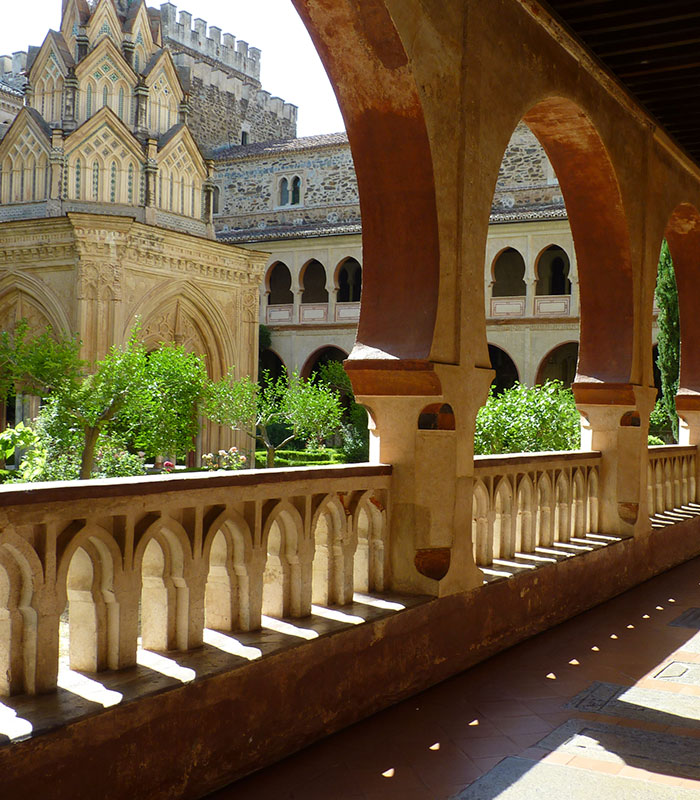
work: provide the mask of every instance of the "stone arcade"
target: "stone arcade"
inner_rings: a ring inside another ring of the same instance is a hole
[[[0,748],[3,793],[10,798],[41,796],[49,784],[55,798],[198,797],[681,563],[700,554],[698,517],[675,509],[697,503],[700,426],[700,317],[695,306],[700,245],[700,128],[687,110],[687,74],[698,80],[696,47],[677,53],[683,76],[663,73],[673,87],[653,96],[647,77],[660,69],[658,53],[642,46],[646,77],[624,71],[625,60],[605,66],[537,0],[294,0],[328,69],[347,122],[363,216],[363,292],[357,338],[347,362],[356,394],[372,413],[372,465],[132,482],[0,489],[0,594],[4,722],[14,739]],[[492,201],[505,148],[521,119],[538,136],[559,179],[576,251],[580,302],[580,349],[573,388],[584,420],[584,452],[474,458],[473,423],[493,376],[488,352],[483,273]],[[662,238],[671,248],[681,299],[682,353],[678,401],[684,444],[649,451],[646,422],[655,397],[651,357],[654,285]],[[66,599],[76,642],[75,667],[86,667],[78,653],[95,653],[89,677],[63,666],[72,688],[57,689],[59,613]],[[670,46],[682,45],[688,28],[657,5],[628,9],[643,28],[658,21]],[[165,654],[136,649],[138,599],[148,607],[145,646],[172,648]],[[247,613],[216,614],[217,631],[205,629],[207,606],[235,610]],[[261,632],[240,631],[257,617],[249,609],[268,609]],[[548,544],[569,555],[543,563],[537,559]],[[75,701],[80,674],[89,684],[88,702]],[[58,720],[52,715],[65,699],[74,716]],[[347,599],[349,585],[357,590],[355,605],[327,608]],[[435,417],[436,430],[418,426],[423,414]],[[645,89],[654,119],[636,98]],[[309,592],[320,600],[307,618]],[[552,0],[564,14],[572,4]]]

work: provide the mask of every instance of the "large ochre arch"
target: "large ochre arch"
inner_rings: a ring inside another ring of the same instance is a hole
[[[335,0],[331,3],[315,0],[292,0],[307,28],[328,73],[343,112],[356,170],[363,223],[363,298],[356,345],[347,364],[352,370],[354,362],[381,359],[390,367],[402,361],[426,361],[430,354],[438,306],[439,274],[439,243],[433,162],[421,102],[409,60],[387,8],[382,0]],[[397,177],[404,174],[411,182],[400,192]]]

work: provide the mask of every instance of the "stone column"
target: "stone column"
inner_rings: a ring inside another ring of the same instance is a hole
[[[145,179],[146,183],[145,192],[145,208],[144,217],[147,224],[156,224],[157,194],[157,184],[158,168],[156,156],[157,156],[157,140],[148,138],[146,145],[146,152]]]
[[[124,58],[129,65],[133,70],[134,64],[135,41],[129,39],[125,39],[122,43],[122,47]]]
[[[77,128],[79,116],[79,97],[78,90],[79,84],[72,67],[64,80],[64,108],[63,127],[65,132],[71,132]]]
[[[337,291],[335,287],[335,282],[334,275],[330,272],[326,270],[326,289],[328,294],[327,315],[327,319],[330,324],[334,323],[335,319],[337,296]]]
[[[474,368],[467,377],[465,369],[437,364],[443,391],[441,395],[370,396],[358,392],[357,399],[370,410],[370,461],[393,465],[389,538],[388,542],[389,584],[394,590],[440,596],[473,588],[482,584],[483,576],[473,559],[471,532],[471,494],[473,478],[473,439],[476,411],[485,400],[493,375],[492,370]],[[454,413],[454,430],[418,430],[420,412],[429,407],[440,408],[449,403]],[[396,381],[404,382],[408,379],[397,370]],[[354,376],[356,367],[351,367],[350,374]]]
[[[683,391],[676,396],[676,406],[679,419],[679,444],[689,446],[700,446],[700,394],[695,392]],[[690,498],[691,502],[696,502],[700,489],[700,452],[695,456],[695,464],[696,468],[695,477],[696,496]]]
[[[62,130],[57,129],[52,132],[52,146],[50,158],[50,169],[48,199],[50,203],[50,213],[52,216],[60,214],[60,201],[65,197],[64,184],[64,135]]]
[[[573,388],[582,417],[582,449],[602,452],[599,485],[599,528],[603,533],[626,537],[645,535],[648,531],[647,471],[648,453],[648,420],[655,401],[656,389],[629,384],[574,383]]]
[[[148,109],[149,91],[141,77],[135,91],[136,104],[135,123],[135,132],[137,136],[143,140],[147,139],[149,134],[148,127]]]

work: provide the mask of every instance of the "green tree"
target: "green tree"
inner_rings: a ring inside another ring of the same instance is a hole
[[[247,376],[237,380],[231,370],[226,377],[211,386],[206,404],[206,413],[209,418],[218,423],[244,432],[263,446],[266,452],[266,467],[275,467],[275,451],[294,439],[302,439],[318,443],[339,429],[341,417],[341,408],[337,393],[327,387],[312,381],[304,381],[295,373],[290,376],[284,374],[277,379],[263,374],[260,385]],[[283,425],[291,432],[280,441],[273,441],[272,429],[278,425]]]
[[[657,363],[661,376],[661,404],[665,410],[676,441],[678,434],[678,420],[675,404],[675,398],[679,385],[680,355],[680,328],[678,294],[673,265],[667,242],[663,241],[660,254],[655,295],[658,308],[658,354]]]
[[[572,391],[565,388],[560,381],[548,381],[542,386],[528,387],[518,383],[496,396],[492,387],[487,402],[477,413],[474,450],[476,454],[482,455],[504,453],[574,450],[580,448],[580,418]]]
[[[26,323],[22,322],[14,333],[4,332],[0,335],[0,362],[3,377],[0,387],[5,396],[11,391],[23,391],[40,395],[45,402],[36,425],[36,435],[23,463],[21,473],[28,480],[121,475],[143,472],[141,460],[129,452],[129,447],[141,447],[152,455],[183,452],[190,448],[198,429],[198,404],[205,394],[208,382],[203,359],[175,345],[163,345],[148,355],[136,327],[123,347],[112,347],[104,359],[91,366],[78,358],[79,342],[75,339],[55,341],[48,331],[34,337],[28,337]]]
[[[76,388],[80,381],[86,363],[79,358],[80,341],[75,337],[54,337],[49,329],[30,337],[26,318],[18,322],[14,331],[0,331],[0,398],[5,398],[11,393],[23,392],[45,397],[55,391],[70,391]]]
[[[341,361],[329,361],[319,367],[318,376],[318,381],[338,392],[343,408],[343,419],[341,427],[342,445],[342,452],[348,462],[363,462],[369,459],[369,445],[368,414],[364,407],[355,402],[355,398],[350,379]]]
[[[196,354],[186,352],[182,346],[173,344],[163,344],[148,355],[145,373],[147,397],[142,408],[137,410],[136,418],[128,422],[137,428],[135,439],[136,446],[152,455],[171,455],[180,456],[190,450],[199,430],[199,407],[204,398],[209,381],[203,359]]]

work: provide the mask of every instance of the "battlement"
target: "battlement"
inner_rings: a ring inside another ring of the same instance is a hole
[[[242,40],[237,40],[231,33],[222,33],[221,29],[215,26],[208,26],[207,21],[200,18],[193,19],[192,14],[186,11],[179,11],[179,22],[177,7],[171,3],[163,3],[161,7],[161,27],[163,38],[201,55],[207,59],[221,63],[223,70],[234,70],[259,82],[261,51]]]
[[[19,92],[23,92],[26,81],[26,71],[28,55],[27,51],[17,51],[9,55],[0,55],[0,80],[5,84],[11,87]]]
[[[205,87],[214,87],[223,93],[231,94],[238,100],[245,100],[258,106],[262,111],[269,112],[280,119],[288,121],[296,125],[298,109],[295,105],[286,102],[281,98],[272,96],[269,92],[257,88],[237,77],[221,69],[212,69],[207,63],[198,61],[191,55],[184,53],[179,53],[174,56],[175,63],[181,67],[188,68],[193,79],[201,81]]]

